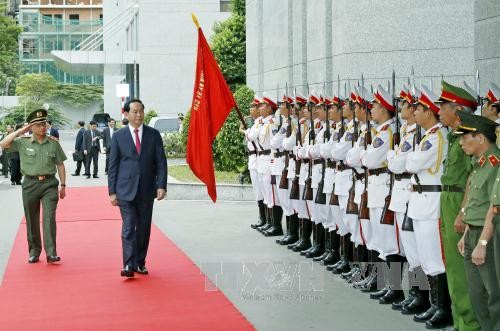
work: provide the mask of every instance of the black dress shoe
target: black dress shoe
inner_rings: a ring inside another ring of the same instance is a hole
[[[377,300],[383,297],[383,296],[390,290],[386,287],[381,290],[370,294],[370,299],[375,299]]]
[[[146,267],[144,266],[137,266],[134,271],[138,273],[143,275],[147,275],[148,273],[148,271]]]
[[[431,305],[425,312],[418,314],[414,315],[413,319],[416,323],[417,322],[423,323],[432,318],[437,310],[437,308],[435,305]]]
[[[89,179],[92,177],[90,175],[86,175],[86,178]]]
[[[93,175],[93,178],[99,178],[97,175]]]
[[[379,303],[382,304],[391,304],[395,302],[396,301],[402,301],[404,298],[404,292],[401,290],[395,290],[389,289],[385,295],[379,299]]]
[[[22,182],[21,181],[17,181],[16,184],[17,185],[22,185]]]
[[[126,277],[130,278],[134,277],[134,271],[132,267],[127,265],[126,267],[121,270],[121,275],[122,277]]]
[[[80,176],[80,174],[76,173],[74,173],[70,175],[74,176]]]
[[[28,263],[35,263],[39,262],[39,256],[30,256],[28,260]]]
[[[62,259],[58,256],[47,256],[47,263],[53,263],[58,262]]]

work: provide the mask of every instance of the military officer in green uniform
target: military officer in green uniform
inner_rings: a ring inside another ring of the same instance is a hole
[[[440,229],[445,260],[445,265],[449,291],[452,303],[452,309],[454,328],[462,331],[481,330],[472,308],[467,288],[464,266],[464,260],[457,250],[457,245],[465,229],[462,216],[459,212],[462,205],[467,179],[471,170],[471,164],[470,157],[465,154],[459,144],[459,137],[452,133],[459,126],[460,120],[457,114],[457,110],[464,110],[472,113],[478,105],[476,99],[465,90],[442,81],[442,91],[439,99],[440,107],[439,117],[442,124],[451,128],[448,137],[448,153],[444,163],[444,170],[441,178],[442,190],[440,198],[440,210],[441,222]]]
[[[500,280],[500,167],[497,167],[497,174],[493,188],[490,198],[491,206],[485,222],[490,224],[490,228],[492,228],[493,235],[494,259],[497,280]]]
[[[66,157],[58,141],[46,136],[46,125],[47,111],[43,109],[38,109],[29,114],[27,120],[28,124],[6,136],[0,143],[0,147],[12,151],[16,151],[20,153],[21,172],[25,176],[22,185],[22,195],[27,228],[27,236],[29,248],[29,263],[38,263],[42,248],[40,229],[40,203],[43,208],[43,240],[48,264],[60,261],[56,248],[56,211],[58,200],[65,198],[65,187],[66,177],[64,163]],[[32,136],[22,136],[30,130],[33,132]],[[56,168],[60,181],[60,186],[58,180],[55,176]]]
[[[455,135],[460,137],[460,143],[465,153],[472,156],[472,170],[469,180],[469,187],[462,210],[463,220],[467,226],[463,239],[463,250],[465,261],[465,268],[469,292],[473,308],[481,326],[482,330],[500,330],[500,294],[499,281],[496,275],[493,245],[486,238],[491,238],[491,230],[485,227],[485,219],[491,206],[491,195],[495,182],[498,177],[498,167],[500,163],[500,150],[496,145],[496,137],[495,133],[496,123],[486,118],[459,111],[458,113],[461,123],[455,131]],[[462,245],[458,245],[461,251]]]

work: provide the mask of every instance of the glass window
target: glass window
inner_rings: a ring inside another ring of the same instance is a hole
[[[172,119],[158,119],[154,124],[154,128],[160,132],[178,132],[180,127],[178,119],[174,118]]]
[[[69,17],[71,23],[69,24],[74,25],[79,25],[79,14],[70,14]]]

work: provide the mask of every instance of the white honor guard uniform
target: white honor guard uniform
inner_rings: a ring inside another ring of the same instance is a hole
[[[293,152],[293,148],[296,144],[297,134],[297,126],[298,128],[297,118],[294,116],[292,116],[292,128],[290,137],[286,137],[286,132],[283,140],[283,144],[282,148],[289,154],[288,170],[287,174],[288,184],[288,189],[286,193],[290,203],[292,213],[297,213],[297,208],[294,202],[299,200],[293,200],[289,198],[290,196],[292,186],[292,182],[295,177],[296,165],[296,156]],[[305,202],[304,204],[304,210],[305,208]]]
[[[434,276],[445,272],[439,228],[440,208],[440,192],[432,189],[440,187],[443,170],[443,162],[447,154],[447,130],[443,128],[441,123],[438,123],[426,131],[420,143],[414,152],[408,153],[406,164],[407,171],[414,174],[411,179],[412,189],[410,196],[407,215],[412,218],[418,253],[422,268],[426,275]],[[431,101],[438,99],[432,93],[423,90],[418,101],[438,114],[439,108]]]
[[[257,169],[257,152],[259,151],[254,148],[257,146],[256,142],[251,140],[249,136],[255,136],[259,128],[262,117],[260,116],[256,118],[252,126],[252,127],[245,129],[245,141],[247,145],[248,153],[248,167],[252,184],[252,186],[255,196],[256,201],[263,200],[263,196],[259,186],[259,183]],[[254,97],[253,105],[257,106],[261,101]]]
[[[337,169],[335,177],[335,184],[334,193],[338,196],[340,213],[340,218],[335,220],[338,227],[338,234],[343,236],[349,233],[348,229],[349,221],[346,212],[349,191],[352,185],[352,171],[346,163],[346,156],[348,151],[352,148],[354,133],[354,121],[350,120],[345,128],[345,132],[339,142],[333,145],[332,152],[332,157],[335,162],[337,162]],[[335,208],[332,208],[333,213]],[[349,218],[352,219],[351,214]]]
[[[359,207],[361,200],[361,196],[365,189],[364,169],[361,160],[361,155],[364,150],[365,139],[367,130],[367,125],[364,123],[359,123],[361,130],[359,136],[353,148],[349,150],[346,156],[346,164],[353,168],[353,171],[355,179],[355,196],[354,201]],[[361,244],[366,246],[368,250],[376,249],[373,245],[373,238],[371,230],[370,220],[365,219],[361,220],[359,219],[358,215],[347,215],[348,218],[351,218],[350,225],[351,240],[357,246]],[[376,132],[372,125],[371,129],[372,131],[372,137]]]
[[[306,219],[310,219],[310,213],[307,206],[306,201],[302,199],[305,183],[308,173],[309,166],[307,161],[305,162],[300,158],[299,151],[304,143],[308,139],[306,135],[309,130],[309,121],[303,118],[299,121],[300,125],[300,133],[301,137],[299,137],[300,145],[295,145],[292,149],[298,164],[300,162],[299,176],[298,180],[299,184],[299,199],[291,199],[292,205],[300,218]],[[297,170],[295,167],[294,176]],[[297,130],[297,136],[299,133]]]

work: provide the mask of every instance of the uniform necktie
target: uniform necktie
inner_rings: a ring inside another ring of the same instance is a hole
[[[95,137],[94,131],[91,131],[92,141],[92,146],[94,146],[95,148],[96,144],[94,139]]]
[[[141,144],[138,133],[140,131],[137,129],[134,130],[135,136],[135,145],[137,153],[140,154]]]

